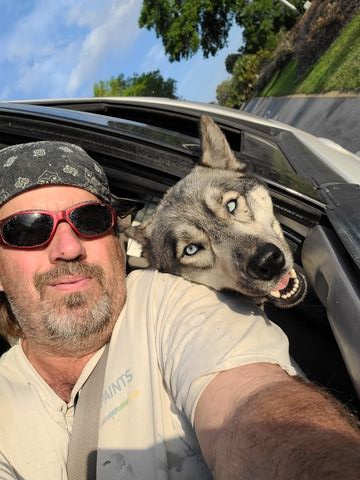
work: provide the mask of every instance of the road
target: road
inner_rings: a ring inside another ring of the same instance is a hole
[[[331,96],[326,95],[324,96],[305,96],[271,97],[255,98],[246,103],[242,108],[244,111],[283,122],[299,128],[320,137],[324,137],[334,141],[354,153],[360,154],[360,96]]]

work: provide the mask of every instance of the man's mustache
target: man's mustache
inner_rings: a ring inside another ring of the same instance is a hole
[[[103,288],[104,284],[104,278],[105,276],[102,267],[92,264],[85,264],[81,262],[75,261],[77,262],[60,262],[51,270],[47,272],[43,273],[36,273],[34,277],[34,283],[35,287],[40,294],[42,293],[45,287],[55,280],[64,276],[80,275],[93,278],[97,280]]]

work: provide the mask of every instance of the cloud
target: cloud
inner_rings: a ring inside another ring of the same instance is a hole
[[[66,45],[76,32],[69,29],[60,29],[65,12],[68,6],[72,4],[74,0],[63,0],[56,2],[50,2],[43,0],[38,0],[29,6],[29,2],[21,4],[21,8],[17,8],[14,14],[6,19],[12,24],[12,29],[8,31],[3,31],[1,41],[2,47],[0,55],[0,69],[2,73],[3,88],[1,93],[3,97],[10,96],[8,92],[12,91],[12,98],[21,98],[34,92],[53,91],[58,89],[63,81],[63,74],[66,70],[68,63],[68,58],[65,53],[70,51]],[[60,71],[60,75],[55,74]]]
[[[216,87],[227,75],[224,68],[225,50],[214,59],[203,60],[201,53],[189,60],[170,63],[165,55],[161,40],[156,38],[154,32],[139,29],[138,22],[142,0],[25,0],[17,2],[6,0],[1,0],[2,6],[0,21],[0,61],[1,83],[0,98],[5,99],[92,96],[92,85],[100,79],[108,79],[112,75],[120,73],[127,75],[159,69],[164,78],[171,77],[177,81],[177,94],[185,98],[204,101],[214,100]],[[238,35],[231,50],[235,52],[242,42]]]
[[[167,58],[165,54],[163,46],[159,40],[158,42],[153,45],[147,53],[141,67],[143,71],[146,71],[154,68],[154,64],[158,66],[163,63],[167,63]]]
[[[0,90],[0,99],[3,99],[10,98],[11,93],[11,89],[8,85],[6,86]]]
[[[15,23],[11,32],[6,41],[2,40],[1,60],[6,60],[10,62],[21,63],[27,62],[29,58],[46,56],[52,54],[55,43],[55,38],[48,35],[49,31],[53,30],[54,25],[54,21],[58,13],[61,14],[61,10],[59,11],[59,5],[53,2],[49,3],[47,8],[42,8],[45,6],[43,1],[38,1],[30,13],[20,15]]]
[[[130,48],[139,32],[137,21],[139,14],[141,4],[141,0],[130,0],[121,2],[110,0],[105,3],[102,1],[103,8],[107,12],[106,16],[102,15],[99,19],[94,12],[88,12],[88,21],[82,17],[80,12],[79,20],[83,26],[87,22],[91,28],[88,34],[82,43],[78,56],[78,61],[72,70],[70,76],[66,91],[70,95],[76,92],[89,77],[93,78],[100,62],[102,62],[110,56],[115,56],[119,57]]]
[[[76,96],[84,85],[92,85],[97,77],[96,71],[110,58],[117,59],[130,48],[139,31],[137,23],[142,0],[34,0],[31,9],[16,12],[17,18],[11,18],[13,25],[12,31],[2,35],[1,43],[3,47],[0,53],[0,68],[2,72],[2,79],[12,83],[12,90],[17,92],[16,98],[50,96]],[[9,91],[3,83],[2,94]]]

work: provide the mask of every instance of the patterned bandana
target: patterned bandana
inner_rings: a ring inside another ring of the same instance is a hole
[[[88,155],[81,147],[69,143],[53,141],[40,141],[36,142],[16,145],[0,150],[0,206],[13,197],[25,191],[41,185],[55,184],[79,187],[90,192],[106,203],[111,205],[111,196],[107,179],[102,167]]]

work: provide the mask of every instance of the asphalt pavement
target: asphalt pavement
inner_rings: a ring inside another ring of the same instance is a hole
[[[289,124],[320,137],[328,138],[354,153],[360,154],[360,96],[327,96],[310,96],[269,97],[255,98],[246,103],[241,109],[247,112]]]

